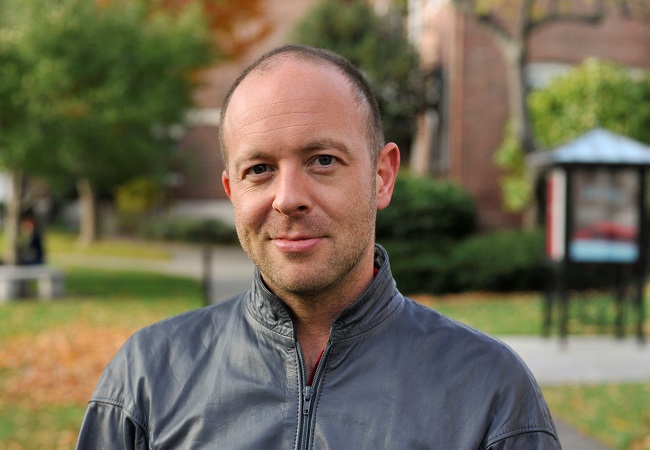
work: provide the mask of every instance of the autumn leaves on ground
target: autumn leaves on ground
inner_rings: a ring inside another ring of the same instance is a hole
[[[73,448],[86,404],[103,369],[126,339],[138,329],[163,318],[201,306],[200,288],[197,281],[154,274],[122,272],[106,272],[80,269],[67,271],[68,296],[64,299],[49,303],[40,303],[31,299],[5,305],[0,310],[0,448],[11,450],[29,450],[37,448],[68,450]]]
[[[0,401],[0,410],[10,409],[12,405],[28,414],[33,410],[54,409],[85,405],[103,368],[121,345],[133,331],[117,327],[92,327],[87,324],[77,323],[49,330],[44,330],[34,337],[23,336],[7,339],[0,349],[0,371],[7,374],[2,383],[2,397]],[[56,442],[40,442],[47,448],[72,449],[76,438],[76,429],[61,430]],[[32,427],[25,423],[26,427],[20,435],[27,434],[25,443],[16,442],[9,448],[16,449],[28,448],[25,444],[39,438],[28,434],[37,433],[41,428],[37,422]],[[44,438],[49,440],[53,437],[49,433]],[[13,425],[20,427],[20,423]]]
[[[3,370],[7,370],[11,374],[4,380],[3,399],[12,403],[26,402],[33,406],[60,405],[71,403],[82,405],[86,403],[99,376],[106,364],[133,331],[116,327],[92,327],[88,324],[76,323],[53,329],[44,331],[35,336],[21,336],[8,339],[0,350],[0,360]]]

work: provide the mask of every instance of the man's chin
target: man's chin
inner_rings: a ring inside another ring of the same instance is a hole
[[[316,268],[312,268],[301,271],[293,271],[290,273],[282,273],[282,271],[269,271],[274,275],[271,277],[266,276],[265,271],[261,269],[262,277],[267,285],[274,293],[280,297],[284,294],[307,297],[317,295],[327,290],[332,284],[331,277],[320,276],[322,271]]]

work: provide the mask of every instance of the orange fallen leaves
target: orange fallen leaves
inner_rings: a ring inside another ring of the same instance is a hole
[[[629,447],[629,450],[643,450],[650,449],[650,435],[641,438],[637,441],[631,443]]]
[[[0,389],[1,400],[13,403],[28,403],[33,407],[49,404],[86,404],[104,368],[122,344],[136,330],[103,326],[94,327],[83,323],[73,323],[62,327],[46,330],[34,336],[20,336],[7,339],[0,348],[0,370],[7,371],[8,375]]]

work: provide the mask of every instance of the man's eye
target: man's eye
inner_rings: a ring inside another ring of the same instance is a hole
[[[321,165],[326,166],[326,165],[330,165],[333,163],[334,159],[332,156],[328,155],[321,155],[316,158],[316,162]]]
[[[255,165],[249,169],[249,172],[253,174],[258,175],[265,173],[268,169],[268,167],[266,165],[262,164],[257,164],[259,165]]]

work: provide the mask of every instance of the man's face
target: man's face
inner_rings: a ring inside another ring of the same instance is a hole
[[[280,298],[285,294],[307,296],[328,291],[372,276],[375,215],[378,207],[377,170],[372,166],[366,131],[366,112],[355,99],[346,79],[332,68],[288,60],[262,73],[253,73],[240,84],[231,99],[226,119],[223,124],[228,167],[223,176],[224,187],[234,206],[236,226],[241,245],[259,269],[265,282]],[[387,205],[382,196],[381,207]]]

